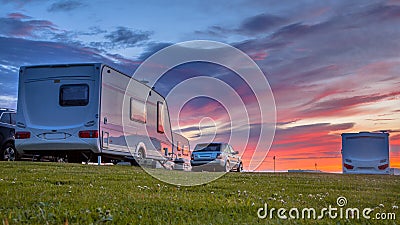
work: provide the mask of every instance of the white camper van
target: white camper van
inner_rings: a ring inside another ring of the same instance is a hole
[[[389,134],[385,132],[378,133],[366,132],[362,132],[358,133],[342,133],[342,159],[343,173],[354,174],[389,174],[390,170],[389,165]]]
[[[108,159],[120,159],[133,161],[144,158],[158,160],[164,160],[172,154],[173,140],[167,103],[163,97],[151,88],[136,80],[132,80],[131,88],[125,92],[131,78],[124,74],[104,64],[93,63],[85,64],[27,66],[20,68],[17,111],[16,146],[18,153],[60,156],[66,156],[69,162],[81,162],[95,156],[101,155]],[[123,107],[124,114],[120,111]],[[123,98],[126,92],[127,97]]]

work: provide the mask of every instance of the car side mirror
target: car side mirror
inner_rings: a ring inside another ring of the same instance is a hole
[[[239,151],[234,151],[234,154],[239,154]]]

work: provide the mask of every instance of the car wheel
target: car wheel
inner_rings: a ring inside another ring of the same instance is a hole
[[[236,171],[238,172],[242,172],[243,170],[243,165],[240,161],[240,163]]]
[[[225,172],[229,172],[231,170],[230,166],[230,162],[228,160],[225,165]]]
[[[0,156],[2,161],[15,161],[17,158],[17,152],[13,144],[11,143],[6,143],[1,150],[1,156]]]

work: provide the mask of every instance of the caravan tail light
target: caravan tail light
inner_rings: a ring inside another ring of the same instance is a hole
[[[16,132],[15,134],[15,138],[18,139],[29,139],[31,135],[31,133],[29,132]]]
[[[79,131],[79,137],[82,138],[97,138],[99,137],[99,133],[98,130],[86,130],[82,131]]]
[[[354,166],[344,163],[344,167],[347,169],[351,169],[350,170],[354,168]]]
[[[380,170],[384,170],[388,168],[390,166],[388,164],[385,164],[378,166],[379,171]]]

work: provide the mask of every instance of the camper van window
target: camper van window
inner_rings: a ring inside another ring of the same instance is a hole
[[[130,119],[134,121],[137,121],[142,123],[146,123],[146,111],[145,102],[143,101],[132,98],[130,100]]]
[[[62,106],[86,106],[89,102],[89,86],[86,84],[74,84],[72,85],[62,85],[60,88],[59,104]]]
[[[164,123],[163,106],[163,102],[158,102],[157,107],[157,132],[162,133],[164,133]]]

